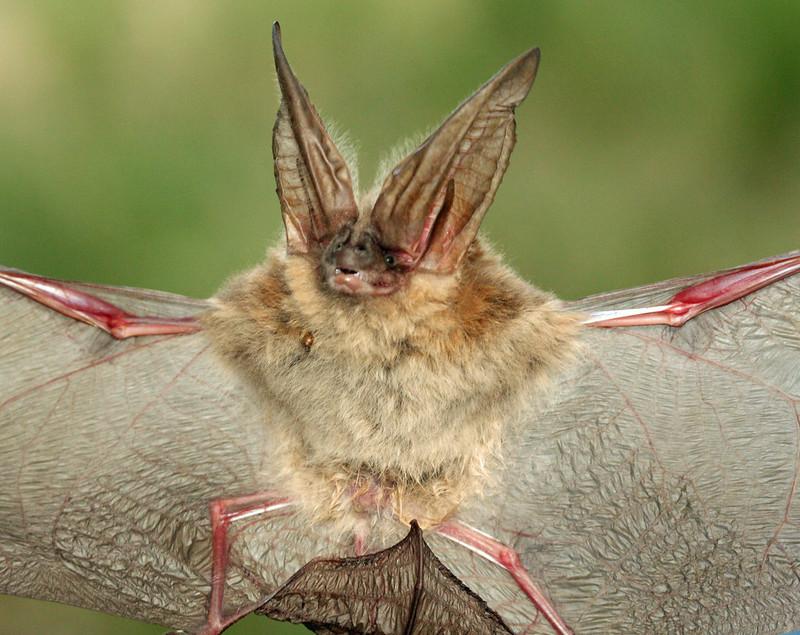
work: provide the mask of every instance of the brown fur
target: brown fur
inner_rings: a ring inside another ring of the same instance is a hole
[[[313,256],[287,255],[282,247],[272,250],[263,264],[230,280],[215,298],[214,307],[202,320],[219,356],[247,381],[264,407],[265,419],[284,448],[282,465],[272,466],[283,474],[288,489],[317,518],[355,519],[382,506],[406,521],[416,517],[425,526],[444,519],[465,497],[478,494],[500,456],[504,436],[519,407],[541,392],[547,377],[571,355],[577,319],[559,310],[558,301],[520,280],[494,253],[476,240],[455,275],[413,274],[405,289],[386,297],[352,298],[331,292],[321,279]]]
[[[557,300],[525,284],[474,236],[506,168],[514,141],[514,108],[527,96],[538,67],[538,50],[532,49],[510,62],[453,113],[424,143],[379,180],[383,184],[357,200],[352,170],[335,145],[286,60],[277,28],[272,38],[282,100],[273,134],[276,179],[288,241],[271,252],[263,264],[227,282],[202,320],[219,356],[246,380],[263,406],[265,421],[281,446],[279,471],[287,489],[315,519],[331,519],[360,533],[384,511],[407,521],[415,517],[424,527],[442,521],[467,497],[479,494],[499,461],[506,432],[522,406],[542,393],[547,378],[572,355],[578,319],[561,311]]]

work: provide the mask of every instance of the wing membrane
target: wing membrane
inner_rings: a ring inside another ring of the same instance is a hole
[[[548,396],[526,412],[507,447],[505,469],[487,496],[464,507],[460,519],[512,545],[578,633],[666,632],[781,633],[800,625],[800,506],[796,494],[800,445],[800,276],[793,276],[698,317],[683,326],[584,330],[582,357],[556,380]],[[211,499],[268,490],[277,484],[269,469],[273,454],[268,431],[243,391],[210,354],[203,333],[117,340],[94,328],[66,318],[4,288],[0,291],[0,352],[0,461],[6,474],[0,490],[0,592],[51,599],[187,629],[204,623],[210,569],[207,506]],[[283,515],[248,525],[234,545],[234,572],[225,596],[231,608],[262,600],[316,554],[346,554],[348,547]],[[497,611],[515,632],[546,633],[550,631],[505,572],[434,534],[429,543],[442,560]],[[82,288],[130,310],[155,315],[181,315],[202,310],[203,302],[158,293],[87,285]],[[688,278],[585,299],[568,307],[585,311],[653,304],[700,278]]]
[[[800,447],[800,276],[795,275],[728,305],[696,317],[679,329],[659,326],[584,330],[582,360],[557,380],[548,399],[526,414],[515,442],[509,443],[505,476],[487,500],[463,511],[464,520],[515,546],[576,633],[677,632],[730,633],[784,633],[800,626],[800,503],[796,494]],[[473,558],[468,562],[451,545],[435,543],[436,552],[501,614],[508,624],[519,631],[548,633],[547,623],[536,622],[529,605],[499,572]],[[656,304],[706,275],[596,296],[572,305],[585,311]]]
[[[269,469],[271,452],[269,433],[243,392],[211,356],[203,334],[116,340],[98,329],[67,318],[5,288],[0,288],[0,401],[0,461],[5,475],[0,485],[0,592],[59,601],[180,628],[195,628],[205,620],[210,560],[208,502],[216,498],[269,489],[274,483]],[[314,545],[288,515],[249,530],[247,539],[235,543],[234,572],[225,597],[232,608],[259,600],[274,589],[323,547]],[[203,302],[157,292],[78,285],[128,310],[159,316],[182,315],[203,309]],[[239,566],[258,570],[258,576],[244,576]],[[277,540],[291,531],[292,540]]]

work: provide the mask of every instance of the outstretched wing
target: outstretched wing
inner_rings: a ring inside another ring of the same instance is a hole
[[[576,633],[784,633],[800,627],[800,504],[797,479],[800,468],[800,275],[795,275],[732,303],[700,315],[680,328],[657,326],[584,330],[581,361],[558,378],[548,399],[526,415],[516,442],[508,444],[506,470],[495,491],[463,511],[460,519],[512,545]],[[433,536],[431,548],[472,588],[495,608],[515,632],[553,633],[500,570]],[[663,304],[675,292],[703,278],[697,277],[587,298],[569,307],[583,311]]]
[[[795,499],[800,442],[800,276],[793,276],[691,321],[681,328],[649,327],[585,331],[582,358],[557,379],[549,396],[526,415],[507,450],[506,467],[493,492],[463,508],[459,519],[510,544],[577,633],[667,632],[782,633],[800,625],[800,507]],[[0,291],[0,344],[0,459],[7,476],[0,480],[0,591],[81,605],[181,628],[193,629],[204,623],[210,574],[208,503],[211,499],[268,490],[275,484],[269,469],[275,449],[244,391],[211,358],[202,333],[116,341],[101,331],[63,317],[5,288]],[[234,544],[234,569],[225,595],[230,608],[261,601],[316,554],[344,554],[346,549],[298,524],[291,515],[252,523]],[[432,549],[517,632],[551,632],[506,573],[437,535],[429,536]],[[165,294],[87,286],[87,290],[132,311],[168,317],[201,311],[203,303]],[[587,299],[569,308],[585,311],[658,303],[695,280],[687,279]]]
[[[205,622],[211,555],[208,504],[213,499],[271,489],[270,456],[274,456],[268,432],[240,388],[214,360],[202,333],[117,340],[101,330],[63,316],[0,285],[0,466],[0,592],[58,601],[179,628],[196,629]],[[235,608],[264,599],[316,553],[330,553],[287,515],[251,527],[246,540],[237,541],[225,601]],[[197,314],[206,303],[164,293],[87,285],[73,285],[134,313],[167,317]]]

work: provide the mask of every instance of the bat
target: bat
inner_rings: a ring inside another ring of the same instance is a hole
[[[9,475],[2,488],[0,591],[78,604],[211,635],[254,609],[309,624],[322,632],[629,632],[784,632],[798,625],[798,509],[795,497],[800,427],[798,343],[799,252],[730,270],[562,304],[523,282],[476,235],[502,176],[514,142],[514,109],[527,94],[539,61],[535,49],[512,61],[456,110],[424,143],[363,197],[354,192],[348,166],[285,59],[276,27],[274,44],[282,101],[274,133],[275,170],[287,238],[259,267],[230,280],[209,302],[154,292],[55,281],[4,269],[1,321],[25,327],[2,334],[2,453]],[[405,581],[413,569],[409,594],[390,595],[381,581]],[[356,571],[365,571],[359,590],[346,590]],[[425,531],[425,541],[416,528],[390,552],[415,520]],[[334,615],[321,609],[335,597]]]

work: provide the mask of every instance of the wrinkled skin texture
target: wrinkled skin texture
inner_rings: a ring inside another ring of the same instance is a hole
[[[513,546],[576,633],[679,632],[736,633],[782,633],[800,625],[800,508],[795,491],[800,445],[800,278],[794,276],[694,319],[681,328],[653,327],[582,331],[583,356],[559,376],[546,402],[532,407],[518,427],[519,439],[506,445],[506,465],[493,494],[464,504],[457,517]],[[215,363],[203,334],[118,340],[2,288],[0,297],[0,460],[6,476],[0,483],[0,591],[79,605],[190,630],[204,623],[210,567],[208,501],[268,489],[276,485],[268,469],[274,458],[268,429],[258,419],[241,386]],[[234,542],[226,603],[231,608],[263,600],[312,557],[350,555],[353,546],[321,525],[311,529],[288,514],[250,523]],[[551,632],[504,571],[437,535],[427,537],[433,552],[517,632]],[[84,287],[133,312],[164,316],[200,313],[205,303],[159,293]],[[659,304],[690,279],[586,299],[567,308],[581,310]],[[406,530],[398,523],[379,533],[387,545],[400,539]]]
[[[416,522],[412,522],[408,536],[388,549],[360,557],[314,560],[300,570],[264,605],[255,611],[280,620],[304,624],[317,633],[369,633],[375,635],[406,635],[430,633],[469,633],[473,635],[510,635],[510,631],[497,614],[446,569],[428,547]]]

